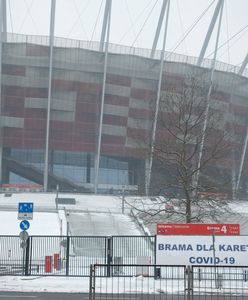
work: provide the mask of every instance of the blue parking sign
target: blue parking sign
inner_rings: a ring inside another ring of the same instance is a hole
[[[21,213],[33,213],[33,203],[31,202],[19,202],[18,208],[18,212]]]
[[[19,202],[18,207],[18,219],[23,220],[32,220],[33,218],[33,202]]]

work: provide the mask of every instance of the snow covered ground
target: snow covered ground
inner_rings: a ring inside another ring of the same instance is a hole
[[[28,231],[30,235],[65,235],[67,230],[66,225],[69,220],[72,233],[78,235],[85,233],[85,235],[93,235],[98,232],[97,228],[101,228],[101,235],[108,235],[121,234],[134,235],[141,234],[139,231],[126,215],[122,215],[122,201],[121,196],[81,195],[77,194],[64,194],[59,196],[65,198],[75,198],[77,204],[73,205],[60,204],[57,211],[55,201],[56,193],[16,193],[10,197],[0,194],[0,219],[3,223],[0,227],[0,235],[18,235],[20,231],[19,222],[21,221],[17,219],[17,210],[19,202],[34,202],[34,218],[30,222],[31,225]],[[0,290],[5,291],[37,291],[78,293],[79,292],[88,292],[89,286],[89,278],[75,278],[40,276],[31,276],[27,277],[19,276],[0,276]],[[224,223],[241,223],[241,234],[248,234],[248,203],[244,202],[237,202],[230,205],[233,212],[233,217],[227,220],[224,216]],[[132,280],[138,280],[138,286],[144,286],[146,279],[141,277]],[[148,205],[155,205],[149,200],[143,200],[143,205],[145,201]],[[129,211],[130,207],[125,207],[125,212]],[[98,227],[92,228],[93,223]],[[131,198],[128,200],[133,203]]]
[[[131,220],[129,216],[121,214],[122,208],[121,197],[115,196],[90,195],[70,194],[62,194],[58,196],[61,198],[71,198],[75,199],[75,204],[59,204],[57,207],[55,201],[56,193],[16,193],[7,198],[4,194],[0,194],[0,216],[3,226],[0,226],[0,235],[19,235],[20,231],[20,220],[18,220],[18,202],[34,202],[34,207],[33,220],[30,220],[30,227],[27,232],[31,235],[66,235],[67,229],[67,224],[69,224],[70,232],[73,235],[140,235],[140,232]]]
[[[59,218],[57,213],[47,212],[48,213],[42,212],[34,212],[34,220],[29,220],[30,225],[30,229],[27,230],[30,235],[60,235],[60,223]],[[21,230],[19,226],[21,221],[17,219],[17,212],[11,211],[0,211],[0,221],[5,225],[0,227],[0,235],[19,235]]]

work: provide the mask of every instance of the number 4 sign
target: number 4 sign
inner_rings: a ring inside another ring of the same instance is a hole
[[[182,234],[189,235],[213,235],[211,234],[218,235],[240,235],[240,225],[238,224],[194,224],[190,223],[184,224],[171,224],[167,223],[169,224],[157,224],[157,234],[170,235],[184,235]]]

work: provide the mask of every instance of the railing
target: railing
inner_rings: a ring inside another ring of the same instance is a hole
[[[222,300],[235,298],[236,299],[246,299],[248,292],[247,267],[238,267],[192,266],[194,267],[182,266],[152,265],[111,265],[97,264],[91,266],[90,273],[89,300],[102,299],[153,299],[157,300],[164,299],[185,299],[190,300],[197,299],[220,299]]]
[[[59,37],[55,37],[54,42],[54,47],[71,48],[84,49],[94,51],[99,51],[100,46],[100,42],[94,41],[87,41],[71,39]],[[20,34],[14,33],[7,33],[7,43],[26,43],[47,46],[49,46],[49,36],[29,35]],[[122,45],[115,44],[109,43],[109,52],[111,53],[132,55],[149,58],[151,57],[151,49],[140,48]],[[196,57],[179,54],[172,52],[165,52],[165,60],[172,62],[185,63],[187,64],[196,65],[198,58]],[[241,67],[232,65],[219,61],[215,63],[216,70],[233,73],[238,73]],[[207,68],[211,68],[212,63],[212,59],[205,58],[202,63],[202,67]],[[161,55],[161,50],[156,50],[153,58],[159,60]],[[243,73],[243,76],[248,77],[248,71],[246,68]]]
[[[146,263],[154,263],[154,250],[150,246],[150,239],[154,239],[154,237],[142,236],[113,236],[109,237],[103,236],[31,236],[25,241],[21,240],[19,236],[0,236],[0,275],[20,275],[65,276],[89,276],[90,269],[90,265],[98,263],[104,264],[121,263],[127,264]]]

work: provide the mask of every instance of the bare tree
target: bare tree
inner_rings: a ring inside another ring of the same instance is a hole
[[[167,217],[174,217],[175,221],[184,221],[188,223],[201,221],[207,217],[217,218],[218,207],[220,208],[219,212],[222,213],[223,209],[223,201],[216,200],[216,195],[222,195],[229,192],[231,180],[230,171],[227,172],[227,166],[230,167],[231,151],[232,143],[229,131],[227,129],[225,117],[226,113],[217,101],[211,100],[208,115],[206,113],[208,85],[194,77],[190,76],[181,84],[163,94],[160,100],[160,105],[157,123],[156,141],[154,145],[152,177],[150,194],[161,192],[165,194],[166,200],[159,198],[158,202],[152,207],[139,206],[139,211],[154,217],[166,213]],[[207,118],[207,126],[205,132],[203,132],[203,126],[206,116]],[[215,88],[212,93],[212,98],[219,93]],[[204,137],[204,142],[201,156],[200,154],[201,149],[200,145]],[[172,197],[176,203],[177,210],[173,209],[175,203],[172,205]],[[198,162],[200,155],[201,157],[200,165]]]

